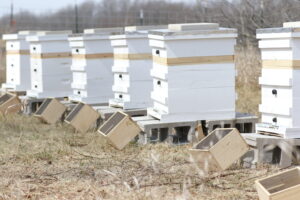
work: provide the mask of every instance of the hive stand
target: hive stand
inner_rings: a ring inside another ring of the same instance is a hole
[[[175,122],[163,122],[150,116],[144,116],[140,117],[133,117],[132,119],[137,122],[143,132],[139,136],[138,142],[141,144],[153,143],[162,142],[166,142],[172,144],[184,144],[189,143],[196,140],[195,130],[196,130],[198,124],[197,121]]]
[[[163,122],[150,116],[145,116],[133,117],[133,120],[136,121],[142,130],[142,132],[139,137],[139,143],[144,144],[155,142],[167,142],[171,144],[181,144],[193,142],[197,140],[195,134],[195,130],[200,123],[202,125],[204,134],[207,135],[207,133],[211,132],[217,128],[236,128],[242,133],[248,133],[254,131],[255,124],[259,119],[255,116],[247,114],[236,113],[236,118],[229,120],[220,120],[208,121],[204,120],[179,122],[178,121],[170,122]]]
[[[235,119],[223,120],[207,120],[206,123],[206,127],[208,131],[208,132],[212,132],[214,129],[219,128],[230,128],[234,127],[238,129],[240,133],[251,133],[255,132],[255,125],[258,121],[258,117],[250,114],[245,113],[241,113],[237,112],[236,114],[236,118]]]
[[[298,154],[298,150],[300,145],[300,139],[286,139],[278,137],[258,134],[254,133],[249,134],[242,134],[248,144],[252,147],[253,151],[253,155],[248,155],[241,160],[252,160],[251,166],[260,163],[273,163],[277,164],[281,168],[285,168],[291,166],[292,164],[293,155]],[[253,156],[252,159],[249,159],[249,156]]]

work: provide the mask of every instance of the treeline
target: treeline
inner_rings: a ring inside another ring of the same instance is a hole
[[[300,20],[300,11],[299,13],[300,4],[299,0],[199,0],[195,0],[195,3],[179,3],[160,0],[103,0],[102,2],[96,3],[92,1],[87,1],[79,5],[76,13],[75,6],[68,6],[55,12],[38,14],[33,13],[29,11],[22,11],[15,13],[14,18],[15,22],[13,27],[10,26],[10,16],[7,15],[0,18],[0,33],[14,32],[20,30],[64,30],[68,29],[81,32],[84,28],[107,27],[111,27],[131,25],[153,25],[173,23],[215,22],[220,23],[220,26],[236,28],[239,30],[239,38],[238,43],[242,45],[251,45],[256,44],[255,36],[255,32],[258,28],[282,26],[282,23],[286,21],[295,21]]]

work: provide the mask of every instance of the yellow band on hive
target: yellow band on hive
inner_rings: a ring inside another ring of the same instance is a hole
[[[71,57],[71,53],[69,52],[61,52],[59,53],[45,53],[35,54],[31,54],[31,58],[40,59],[55,58],[67,58]]]
[[[114,54],[114,59],[129,60],[143,60],[152,59],[152,54]]]
[[[28,50],[7,50],[6,53],[8,55],[29,55],[30,53],[30,51]]]
[[[153,62],[159,64],[169,66],[188,65],[203,64],[207,64],[226,63],[233,63],[234,61],[234,55],[226,55],[224,56],[208,56],[190,57],[172,58],[164,58],[156,56],[153,56]]]
[[[94,59],[109,58],[113,58],[113,53],[101,53],[97,54],[72,54],[72,58],[79,59]]]
[[[300,60],[262,60],[262,68],[267,69],[300,69]]]

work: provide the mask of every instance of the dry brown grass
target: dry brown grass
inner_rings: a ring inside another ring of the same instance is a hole
[[[139,146],[135,144],[130,144],[122,151],[117,151],[95,132],[83,134],[76,133],[65,125],[60,124],[51,126],[43,124],[31,117],[17,116],[5,118],[0,117],[0,200],[5,199],[206,199],[235,199],[239,200],[246,199],[257,199],[257,195],[253,184],[255,179],[279,170],[269,166],[262,166],[257,169],[244,169],[236,164],[229,170],[204,177],[190,161],[187,151],[192,145],[178,146],[170,146],[162,144]],[[239,49],[236,59],[238,72],[237,83],[237,91],[239,98],[237,104],[237,110],[244,112],[257,113],[257,106],[260,100],[259,87],[257,83],[260,71],[259,54],[255,48],[250,48],[246,50]],[[4,63],[2,59],[0,70],[0,82],[4,80]]]
[[[190,161],[187,151],[190,145],[180,146],[170,146],[163,144],[139,146],[131,144],[122,151],[115,150],[97,133],[91,132],[84,134],[75,133],[72,129],[60,124],[53,126],[46,125],[31,117],[21,116],[15,116],[7,118],[0,118],[0,199],[125,199],[231,199],[258,199],[253,185],[256,178],[278,170],[267,166],[256,169],[243,169],[236,164],[231,169],[221,173],[217,173],[204,177]]]

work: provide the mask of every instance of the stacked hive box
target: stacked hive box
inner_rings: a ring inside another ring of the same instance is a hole
[[[169,25],[169,30],[155,31],[149,31],[150,45],[152,47],[153,59],[153,66],[151,73],[153,80],[154,88],[151,96],[154,102],[153,107],[148,109],[148,114],[165,122],[178,122],[183,121],[206,120],[233,119],[235,116],[235,102],[236,98],[235,89],[235,77],[234,48],[236,41],[237,33],[236,29],[220,28],[218,24],[213,24],[201,23],[199,24],[177,24]]]
[[[54,31],[52,32],[40,32],[36,35],[27,37],[27,41],[31,42],[30,43],[31,69],[31,90],[27,90],[27,96],[32,97],[38,98],[55,97],[65,97],[72,93],[71,87],[71,83],[72,75],[70,68],[71,64],[71,50],[69,46],[68,39],[68,35],[72,33],[69,31]]]
[[[259,47],[261,51],[262,63],[262,75],[260,78],[259,82],[261,86],[262,102],[259,108],[262,116],[261,118],[263,123],[255,125],[258,132],[269,132],[279,134],[287,138],[300,138],[300,70],[300,53],[299,49],[300,45],[300,23],[285,23],[283,27],[275,28],[261,29],[257,30],[257,37],[259,40]]]
[[[113,34],[117,31],[119,32],[122,31],[122,28],[105,28],[101,29],[89,29],[84,31],[84,34],[78,35],[74,35],[69,38],[70,45],[72,48],[72,65],[71,69],[73,74],[73,80],[72,84],[73,94],[69,96],[69,99],[73,101],[78,101],[90,104],[108,103],[109,99],[113,97],[112,87],[113,83],[113,74],[111,69],[113,64],[113,49],[110,43],[109,36]]]
[[[6,40],[6,82],[2,86],[3,89],[13,91],[25,91],[31,88],[30,76],[30,57],[29,44],[26,40],[26,36],[35,34],[35,32],[26,31],[22,31],[16,34],[9,34],[3,35],[3,40]]]
[[[109,101],[110,106],[116,107],[120,107],[124,109],[131,109],[146,108],[151,105],[150,93],[153,87],[152,84],[152,79],[150,75],[150,71],[152,66],[152,60],[151,49],[149,45],[148,34],[148,30],[155,29],[165,28],[165,26],[159,26],[153,27],[145,26],[143,27],[125,27],[125,32],[121,34],[112,36],[110,37],[114,52],[114,66],[113,64],[114,81],[113,90],[114,94],[114,98]]]

